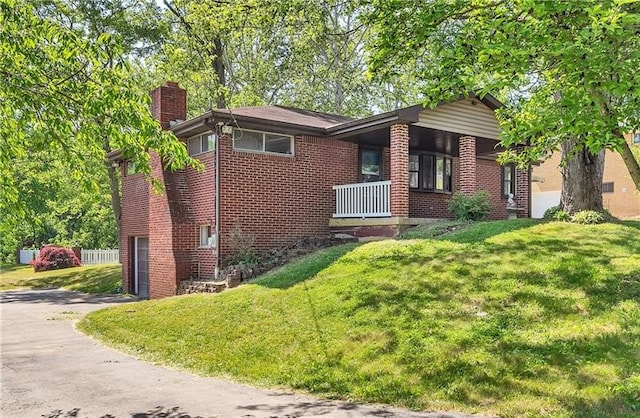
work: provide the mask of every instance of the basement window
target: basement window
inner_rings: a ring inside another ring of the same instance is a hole
[[[203,153],[215,150],[216,133],[208,132],[203,134],[202,134],[191,137],[187,139],[187,143],[188,151],[189,155],[194,156]]]
[[[233,129],[233,150],[239,150],[266,153],[293,155],[293,136],[276,133],[241,129]]]
[[[200,225],[200,230],[199,247],[204,248],[208,248],[213,246],[212,226],[208,225],[202,225],[201,227]]]

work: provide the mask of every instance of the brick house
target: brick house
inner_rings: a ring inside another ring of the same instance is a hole
[[[640,218],[640,193],[636,191],[636,187],[622,158],[619,153],[606,150],[605,159],[602,190],[603,204],[605,208],[609,210],[611,214],[619,218]],[[532,217],[541,218],[545,210],[560,203],[562,184],[562,174],[560,169],[561,157],[560,152],[555,152],[540,164],[533,167],[532,176]],[[625,140],[633,147],[640,147],[640,133],[625,134]]]
[[[112,158],[122,165],[122,231],[121,256],[124,290],[145,297],[157,298],[174,295],[180,281],[191,277],[212,278],[217,267],[233,251],[233,231],[252,237],[254,249],[258,252],[292,242],[302,237],[347,230],[356,235],[378,234],[391,235],[403,228],[439,218],[450,218],[446,205],[453,192],[471,193],[486,189],[491,195],[491,219],[506,219],[507,193],[513,193],[522,217],[529,217],[530,171],[496,163],[499,126],[492,111],[502,105],[492,96],[465,98],[430,109],[414,106],[360,119],[277,106],[214,110],[186,121],[186,92],[170,81],[152,92],[152,112],[162,125],[184,140],[189,152],[205,165],[203,172],[189,169],[165,173],[157,155],[151,155],[152,174],[164,182],[165,194],[154,194],[142,175],[133,173],[115,152]]]

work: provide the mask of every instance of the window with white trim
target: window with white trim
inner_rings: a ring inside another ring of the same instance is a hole
[[[212,247],[213,245],[212,238],[213,240],[212,231],[212,227],[209,225],[201,225],[200,227],[200,231],[199,246],[202,247]]]
[[[212,151],[215,149],[216,134],[211,132],[206,133],[202,134],[191,137],[187,139],[187,143],[188,151],[189,155],[194,156],[205,152]]]
[[[233,149],[247,151],[293,155],[293,136],[276,133],[234,128],[233,133]]]
[[[514,164],[509,163],[502,166],[502,194],[503,198],[508,198],[510,194],[515,196],[516,190],[516,173]]]

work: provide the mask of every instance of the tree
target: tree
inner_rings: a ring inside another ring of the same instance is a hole
[[[503,158],[517,161],[522,165],[544,157],[550,152],[561,148],[566,169],[563,203],[569,211],[601,208],[601,154],[606,148],[620,153],[636,185],[640,191],[640,167],[623,135],[640,127],[640,36],[640,2],[617,0],[602,2],[583,1],[563,2],[520,0],[433,1],[424,3],[375,0],[370,3],[367,15],[375,30],[370,63],[374,75],[385,78],[393,74],[396,67],[409,60],[417,60],[413,74],[426,83],[427,104],[434,105],[440,100],[453,99],[466,92],[497,92],[510,99],[509,106],[497,112],[503,129],[502,145],[512,147],[526,142],[528,146],[522,153],[508,152]]]
[[[356,0],[276,0],[257,2],[242,0],[165,0],[172,28],[170,38],[154,61],[157,72],[156,80],[179,78],[189,93],[189,113],[194,116],[213,107],[236,107],[278,104],[354,116],[368,115],[373,111],[388,110],[407,104],[415,104],[417,96],[410,94],[406,75],[377,84],[366,78],[366,51],[364,46],[369,35],[368,26],[361,21],[361,8]]]
[[[25,161],[44,153],[64,165],[67,174],[88,190],[100,190],[95,177],[84,174],[96,171],[96,166],[109,171],[112,181],[112,197],[119,197],[116,170],[105,158],[105,152],[119,148],[125,157],[136,161],[140,170],[150,175],[148,150],[153,150],[162,155],[167,169],[177,169],[196,162],[188,156],[185,146],[170,133],[164,132],[149,112],[149,96],[139,86],[135,75],[126,59],[128,51],[118,34],[108,33],[86,35],[87,23],[80,25],[72,19],[64,21],[63,17],[70,17],[60,8],[53,8],[54,2],[34,4],[23,0],[0,0],[0,74],[3,78],[0,88],[0,138],[2,149],[0,156],[0,211],[19,215],[25,211],[24,201],[21,197],[16,162]]]

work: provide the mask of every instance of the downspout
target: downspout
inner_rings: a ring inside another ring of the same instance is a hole
[[[214,221],[214,257],[215,261],[214,272],[214,280],[218,280],[220,269],[220,188],[220,131],[219,127],[210,119],[208,117],[205,121],[206,126],[212,129],[216,136],[215,143],[215,166],[214,173],[215,193],[214,191],[215,198]]]

